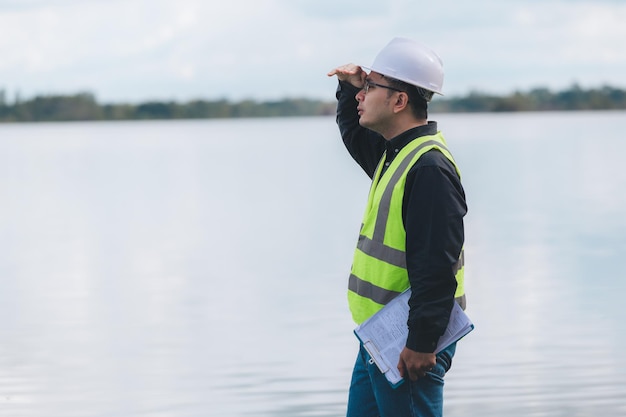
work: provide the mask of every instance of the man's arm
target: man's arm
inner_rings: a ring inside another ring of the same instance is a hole
[[[453,165],[439,151],[430,151],[423,156],[409,174],[405,190],[404,218],[407,235],[407,267],[413,295],[410,300],[409,331],[406,347],[402,353],[399,368],[412,379],[420,377],[435,365],[435,356],[433,352],[440,337],[446,329],[453,304],[457,282],[452,267],[457,261],[464,242],[463,217],[467,211],[464,192]]]
[[[384,138],[377,133],[363,127],[359,123],[359,117],[357,111],[357,102],[355,96],[362,88],[366,73],[359,67],[353,64],[349,64],[337,68],[329,72],[328,76],[337,75],[339,82],[336,97],[338,101],[337,108],[337,123],[345,146],[352,157],[363,169],[371,179],[384,151]]]

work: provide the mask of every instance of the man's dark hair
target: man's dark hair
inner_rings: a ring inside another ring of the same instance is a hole
[[[383,76],[389,83],[390,87],[403,91],[408,95],[409,105],[414,116],[418,119],[428,119],[428,100],[424,97],[427,97],[429,101],[432,96],[432,92],[423,89],[391,77]],[[395,92],[392,90],[388,90],[388,95],[389,97]]]

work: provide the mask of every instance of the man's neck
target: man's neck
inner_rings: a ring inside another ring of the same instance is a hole
[[[388,141],[401,134],[411,129],[429,124],[427,119],[416,120],[412,118],[405,121],[400,120],[392,126],[385,132],[380,132],[384,138]]]

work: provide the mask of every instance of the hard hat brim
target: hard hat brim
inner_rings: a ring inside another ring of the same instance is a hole
[[[360,67],[368,72],[375,72],[384,76],[401,81],[419,88],[421,88],[444,97],[444,94],[439,90],[433,89],[433,86],[427,86],[416,83],[415,81],[394,75],[392,71],[386,71],[363,65],[359,65]]]

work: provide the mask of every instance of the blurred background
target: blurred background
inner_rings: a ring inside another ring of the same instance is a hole
[[[514,0],[508,1],[484,0],[468,3],[445,0],[429,3],[394,0],[384,2],[347,0],[342,2],[323,0],[234,0],[226,2],[191,0],[5,0],[0,2],[0,26],[6,35],[0,41],[0,89],[4,89],[7,100],[30,98],[37,94],[91,92],[102,102],[134,102],[152,100],[228,99],[233,100],[250,99],[265,100],[299,97],[327,99],[335,83],[324,75],[330,68],[349,62],[370,65],[376,53],[394,36],[407,36],[420,40],[434,49],[443,58],[446,74],[444,92],[448,95],[462,95],[474,90],[498,94],[538,87],[562,90],[575,82],[586,88],[607,84],[623,88],[626,60],[622,45],[625,34],[626,4],[619,0]]]

